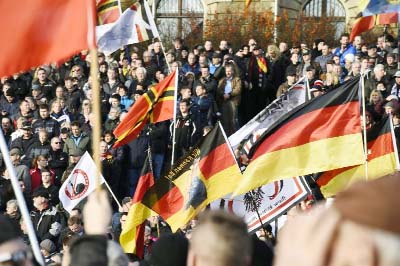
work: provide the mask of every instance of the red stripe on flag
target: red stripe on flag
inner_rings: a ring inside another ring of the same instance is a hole
[[[269,152],[290,148],[316,141],[324,139],[342,136],[350,134],[359,133],[360,125],[359,105],[358,102],[351,102],[341,105],[323,108],[304,114],[286,123],[271,135],[266,138],[260,145],[253,156],[253,160],[259,156]]]
[[[135,192],[134,196],[132,200],[132,203],[134,203],[138,202],[142,200],[144,195],[149,188],[153,185],[154,185],[154,178],[152,172],[150,172],[145,175],[140,177]]]
[[[136,247],[135,254],[141,259],[145,258],[144,257],[144,237],[145,227],[145,223],[142,223],[136,227],[136,239],[135,237]]]
[[[356,22],[355,22],[350,35],[350,40],[353,41],[355,37],[363,32],[367,31],[373,28],[375,24],[376,16],[369,16],[365,17],[362,17],[356,20]]]
[[[135,24],[135,26],[138,38],[138,41],[141,42],[145,41],[143,36],[139,25],[137,24]]]
[[[388,24],[397,23],[398,21],[398,13],[385,13],[383,14],[379,14],[377,18],[377,24],[381,24],[380,25],[384,24]]]
[[[224,143],[214,149],[208,154],[199,161],[199,167],[205,179],[209,179],[217,173],[236,164],[234,160],[231,152],[228,147],[226,143]]]
[[[178,187],[175,186],[165,194],[152,206],[152,210],[156,212],[157,213],[162,214],[163,219],[167,220],[170,217],[175,214],[180,210],[182,209],[184,201],[183,195],[182,194]]]
[[[392,136],[390,132],[380,136],[376,139],[372,141],[368,142],[367,146],[369,150],[370,154],[368,154],[368,161],[371,161],[377,158],[394,152],[392,141]],[[357,165],[355,166],[351,166],[333,170],[332,171],[328,171],[319,176],[317,181],[316,181],[319,186],[323,186],[328,184],[332,179],[340,174],[349,170],[356,167],[360,167]]]

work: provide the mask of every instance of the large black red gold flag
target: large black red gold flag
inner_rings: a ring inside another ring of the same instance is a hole
[[[117,139],[113,147],[117,147],[130,142],[136,138],[149,120],[153,123],[164,121],[173,118],[173,110],[174,98],[170,96],[172,95],[176,89],[176,71],[174,71],[161,82],[149,88],[147,92],[140,97],[133,105],[126,116],[116,128],[113,133]]]
[[[121,234],[120,239],[120,243],[126,253],[135,253],[138,257],[143,259],[144,251],[144,231],[145,223],[146,219],[155,214],[153,211],[141,203],[143,197],[150,187],[154,185],[154,178],[150,163],[152,162],[150,156],[147,156],[138,183],[135,193],[132,200],[132,205],[129,211],[125,226]]]
[[[360,107],[358,94],[359,90],[359,78],[355,78],[346,82],[338,88],[301,105],[290,111],[264,132],[260,138],[251,149],[249,154],[250,162],[243,174],[243,179],[233,194],[239,195],[270,182],[292,177],[305,175],[339,168],[347,166],[363,164],[364,156],[361,132],[360,113]]]
[[[367,169],[366,173],[365,165],[351,166],[321,173],[316,176],[316,181],[325,197],[330,197],[335,195],[357,181],[362,180],[369,180],[378,178],[395,172],[398,167],[398,160],[395,153],[394,138],[390,125],[391,121],[390,117],[385,117],[378,123],[372,126],[367,132],[367,146],[368,150]]]
[[[172,230],[175,231],[185,224],[198,213],[205,208],[207,204],[232,192],[242,177],[241,173],[230,148],[222,131],[222,127],[219,124],[211,131],[184,157],[163,177],[156,181],[155,185],[147,192],[142,201],[142,203],[157,213],[170,225]]]

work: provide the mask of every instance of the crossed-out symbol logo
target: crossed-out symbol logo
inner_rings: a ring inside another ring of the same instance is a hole
[[[72,172],[72,177],[68,182],[67,186],[65,188],[65,193],[69,199],[73,200],[82,197],[87,191],[89,187],[89,180],[88,176],[85,171],[84,171],[80,169],[75,169],[73,173]]]

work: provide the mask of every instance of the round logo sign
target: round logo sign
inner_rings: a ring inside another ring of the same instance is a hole
[[[72,174],[72,176],[69,180],[67,185],[65,188],[65,194],[72,200],[82,197],[87,191],[89,187],[89,180],[88,176],[85,171],[84,171],[80,169],[75,169]]]

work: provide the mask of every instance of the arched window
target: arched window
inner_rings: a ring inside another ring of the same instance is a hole
[[[303,15],[306,20],[308,16],[309,18],[323,17],[329,17],[330,21],[335,24],[336,28],[336,37],[340,37],[340,34],[344,32],[346,23],[346,14],[345,9],[342,4],[339,0],[310,0],[304,5],[303,10]]]
[[[162,39],[164,37],[168,39],[175,37],[185,37],[191,32],[193,27],[196,26],[202,25],[203,20],[204,16],[204,11],[202,1],[184,0],[156,0],[156,16],[155,14],[157,26]]]

